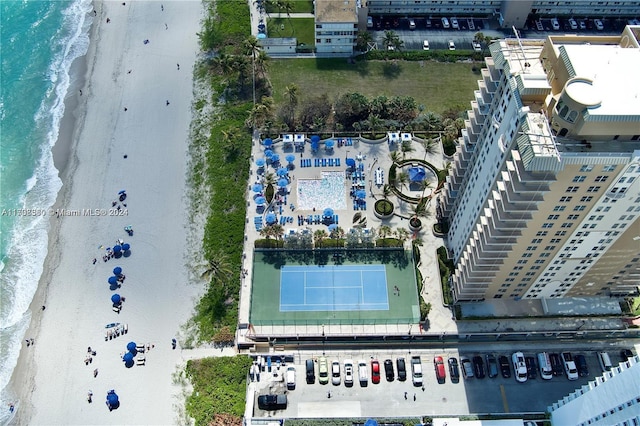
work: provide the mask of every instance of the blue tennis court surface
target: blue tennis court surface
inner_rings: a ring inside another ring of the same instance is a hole
[[[303,266],[283,266],[280,271],[280,312],[309,311],[346,311],[369,310],[389,310],[389,305],[386,274],[386,267],[382,263],[373,265]]]

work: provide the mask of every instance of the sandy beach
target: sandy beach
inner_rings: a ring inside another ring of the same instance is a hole
[[[38,291],[31,306],[32,322],[26,337],[34,339],[34,345],[24,345],[11,383],[18,396],[13,424],[175,424],[178,420],[176,406],[182,406],[179,387],[172,384],[172,374],[182,361],[181,348],[172,349],[171,338],[180,338],[180,326],[188,320],[202,287],[200,283],[189,283],[185,257],[187,246],[188,201],[186,197],[187,152],[193,88],[192,73],[198,50],[197,35],[202,12],[201,1],[148,1],[96,2],[89,53],[76,68],[86,73],[68,95],[67,109],[54,154],[64,182],[53,216],[48,253]],[[116,292],[126,298],[120,313],[113,312],[108,281],[115,266],[121,266],[127,279]],[[129,341],[156,346],[145,352],[146,364],[126,368],[121,358]],[[104,261],[105,247],[112,247],[119,238],[131,245],[131,256]],[[128,324],[128,334],[105,341],[105,325],[116,322]],[[120,396],[120,408],[110,412],[105,404],[106,394],[112,388]],[[118,210],[109,211],[120,190],[126,190],[127,197]],[[97,353],[86,366],[88,346]],[[135,232],[131,238],[123,229],[130,224]],[[87,403],[87,391],[93,391],[93,403]],[[82,211],[90,208],[94,215]]]

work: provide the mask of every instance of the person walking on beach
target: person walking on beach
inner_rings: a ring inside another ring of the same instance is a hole
[[[166,106],[169,106],[170,104],[170,103],[167,99],[166,101]]]
[[[92,403],[92,398],[93,394],[91,390],[89,390],[87,395],[87,399],[88,403]]]
[[[173,338],[172,341],[172,349],[174,349],[175,351],[177,344],[177,342],[175,338]]]
[[[180,70],[180,65],[181,64],[177,63],[177,70]]]

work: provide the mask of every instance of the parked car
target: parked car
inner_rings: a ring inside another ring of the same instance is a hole
[[[368,16],[367,19],[367,28],[373,28],[373,20],[371,16]]]
[[[438,383],[442,384],[445,383],[446,377],[446,372],[443,359],[441,356],[435,356],[434,359],[434,364],[435,372]]]
[[[414,356],[411,358],[412,380],[414,386],[422,386],[423,382],[422,371],[421,360],[419,356]]]
[[[296,370],[294,366],[289,366],[286,371],[286,381],[287,389],[290,390],[294,390],[296,386]]]
[[[347,359],[343,361],[344,367],[344,376],[345,374],[344,380],[345,386],[349,387],[353,386],[353,362],[351,359]]]
[[[554,377],[555,376],[562,376],[564,371],[564,369],[562,363],[558,354],[556,353],[550,353],[549,356],[550,361]]]
[[[458,383],[460,378],[460,375],[458,362],[456,358],[455,357],[451,357],[448,359],[449,373],[452,383]]]
[[[393,367],[393,363],[391,359],[386,359],[384,362],[384,366],[385,374],[387,381],[391,382],[394,381],[395,377],[394,369]]]
[[[401,381],[405,381],[407,376],[406,375],[406,368],[405,359],[401,357],[396,359],[396,364],[398,375],[398,380]]]
[[[551,21],[551,25],[553,30],[558,30],[560,29],[560,25],[558,19],[556,18],[552,18]]]
[[[287,396],[282,394],[283,395],[262,395],[258,396],[258,407],[263,410],[270,410],[287,409]]]
[[[537,363],[535,357],[533,357],[527,356],[526,358],[525,356],[525,360],[527,371],[527,375],[528,379],[536,379],[537,377],[537,367],[538,369]]]
[[[512,361],[514,370],[514,374],[515,378],[518,382],[523,383],[527,381],[527,371],[526,362],[524,356],[522,352],[517,352],[512,354]]]
[[[424,40],[423,43],[423,50],[427,51],[430,50],[429,42],[428,40]]]
[[[564,369],[569,380],[577,380],[579,377],[578,371],[576,365],[570,352],[562,352],[561,357],[563,364]]]
[[[489,378],[493,378],[497,377],[498,373],[498,369],[497,362],[495,356],[491,354],[487,354],[485,357],[487,366],[487,374]]]
[[[604,28],[603,22],[599,19],[595,19],[594,22],[594,24],[596,28],[598,31],[602,31]]]
[[[318,365],[319,379],[319,383],[322,384],[327,384],[329,381],[328,362],[326,358],[324,357],[320,357],[319,360]]]
[[[450,24],[448,19],[445,17],[443,17],[441,18],[442,26],[445,30],[446,29],[450,28]]]
[[[449,50],[451,51],[455,51],[456,49],[455,44],[453,40],[449,40],[448,45]]]
[[[453,29],[457,29],[461,28],[459,26],[458,20],[455,18],[451,18],[451,26]]]
[[[624,349],[620,351],[620,355],[622,362],[624,362],[628,361],[629,358],[633,358],[634,355],[630,349]]]
[[[569,25],[572,30],[574,30],[578,29],[578,25],[576,20],[572,18],[571,17],[568,21]]]
[[[471,362],[468,358],[462,357],[460,361],[460,362],[462,366],[462,370],[465,379],[469,379],[474,377],[474,372],[473,367]]]
[[[511,376],[511,370],[509,360],[506,356],[503,355],[498,358],[501,374],[503,378],[510,378]]]
[[[380,366],[378,361],[376,360],[372,360],[371,363],[371,373],[372,383],[376,384],[380,383]]]
[[[580,31],[581,30],[585,30],[586,28],[586,22],[582,20],[578,22],[579,24]]]
[[[474,51],[479,52],[482,50],[481,43],[475,40],[473,41],[472,42],[472,46]]]
[[[578,370],[578,373],[580,377],[585,377],[589,375],[588,365],[587,364],[585,356],[580,354],[578,354],[574,356],[574,361]]]
[[[307,384],[314,384],[315,382],[315,368],[314,361],[311,359],[307,359],[306,362],[306,380]]]
[[[414,19],[409,19],[409,29],[411,30],[415,30],[416,28],[416,24]]]
[[[368,384],[368,374],[367,365],[365,361],[361,359],[358,363],[358,372],[359,380],[361,387],[366,387]]]
[[[340,385],[341,381],[340,364],[338,361],[333,361],[332,364],[331,368],[332,384],[338,386],[336,385]]]
[[[426,28],[430,28],[432,27],[432,23],[431,19],[426,19]]]
[[[474,372],[475,376],[479,379],[483,379],[485,376],[485,372],[484,363],[482,357],[478,355],[477,355],[472,358],[474,368]]]

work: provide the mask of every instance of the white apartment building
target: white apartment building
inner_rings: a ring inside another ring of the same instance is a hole
[[[633,0],[602,1],[592,0],[578,0],[560,1],[538,0],[397,0],[367,0],[368,15],[392,15],[406,17],[431,16],[488,17],[497,16],[504,27],[516,26],[520,29],[530,15],[545,17],[565,16],[570,17],[640,17],[640,2]]]
[[[357,10],[359,6],[359,0],[315,0],[315,35],[316,53],[321,56],[325,55],[338,56],[352,56],[358,30],[358,19]]]
[[[636,356],[620,364],[574,392],[555,403],[547,409],[551,415],[551,424],[557,426],[640,426],[640,358]]]
[[[455,265],[451,285],[455,301],[478,301],[490,298],[552,298],[574,296],[620,296],[636,293],[640,275],[640,81],[636,76],[640,65],[640,27],[627,27],[620,36],[555,36],[542,40],[508,39],[493,43],[473,101],[452,164],[451,172],[437,200],[437,217],[449,226],[446,245]]]

